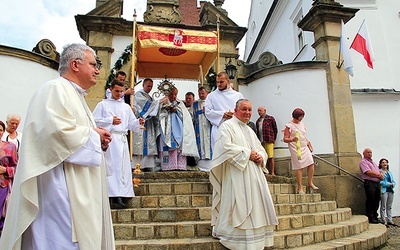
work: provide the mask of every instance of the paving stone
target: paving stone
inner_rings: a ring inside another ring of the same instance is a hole
[[[177,238],[191,238],[195,237],[195,228],[193,224],[180,224],[178,225],[177,226]]]
[[[173,207],[177,205],[176,202],[176,196],[163,196],[159,197],[159,206],[162,207]]]
[[[166,184],[154,184],[149,186],[149,194],[152,195],[167,195],[172,194],[172,184],[168,184],[168,183]]]
[[[174,194],[178,195],[187,194],[192,194],[192,187],[191,183],[178,183],[173,185],[174,187]]]
[[[174,238],[177,236],[175,228],[176,228],[175,225],[158,225],[160,226],[156,226],[156,233],[155,233],[157,238]]]
[[[128,222],[132,221],[132,214],[131,210],[118,210],[117,213],[117,220],[120,222]]]
[[[200,196],[193,195],[192,198],[192,206],[197,207],[204,207],[210,204],[207,203],[207,197],[202,195]]]
[[[212,188],[211,189],[211,184],[207,183],[193,183],[192,186],[192,194],[201,194],[210,193]]]
[[[178,207],[189,207],[190,205],[190,198],[191,197],[187,196],[180,195],[176,197],[176,202]]]

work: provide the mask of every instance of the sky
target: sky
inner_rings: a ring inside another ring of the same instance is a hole
[[[78,14],[85,14],[95,8],[95,0],[18,0],[8,1],[4,0],[0,2],[0,44],[31,51],[41,39],[49,39],[54,43],[58,52],[62,52],[62,47],[66,44],[76,42],[85,43],[79,36],[74,16]],[[248,17],[251,0],[240,0],[240,8],[236,7],[239,0],[226,0],[222,7],[228,11],[228,16],[241,27],[247,27]],[[123,18],[127,20],[132,20],[134,8],[137,12],[137,21],[143,21],[143,15],[146,9],[146,0],[124,0],[123,13]],[[244,53],[245,38],[243,38],[239,45],[240,59]]]

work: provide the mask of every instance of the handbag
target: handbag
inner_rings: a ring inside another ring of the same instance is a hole
[[[308,141],[307,144],[308,147],[311,152],[315,151],[314,150],[312,145],[310,141]]]

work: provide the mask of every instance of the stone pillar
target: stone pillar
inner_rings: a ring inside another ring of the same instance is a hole
[[[353,173],[359,173],[358,165],[360,157],[357,151],[351,93],[349,76],[343,67],[338,68],[338,57],[340,45],[341,23],[342,19],[345,23],[353,17],[358,10],[344,7],[333,0],[315,0],[311,9],[298,25],[302,30],[314,32],[314,41],[313,47],[316,51],[316,60],[327,61],[327,78],[330,114],[334,151],[337,157],[338,165]]]
[[[96,0],[96,8],[102,5],[108,1],[109,0]]]
[[[111,61],[111,55],[113,52],[112,45],[112,41],[113,35],[109,33],[103,32],[94,31],[90,31],[89,39],[86,44],[95,50],[97,55],[102,63],[102,67],[98,76],[96,85],[88,90],[88,96],[86,96],[86,100],[90,109],[93,110],[99,101],[105,98],[105,91],[104,87],[106,83],[109,73],[109,69],[112,68]]]

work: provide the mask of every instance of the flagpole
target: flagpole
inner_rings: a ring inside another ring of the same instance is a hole
[[[217,13],[217,74],[221,73],[220,72],[220,23],[219,16]]]
[[[340,48],[339,46],[339,50],[338,55],[339,53],[338,57],[338,61],[336,66],[339,70],[343,64],[344,61],[341,62],[341,57]]]
[[[342,63],[341,60],[341,49],[342,43],[341,39],[343,39],[343,33],[342,35],[343,26],[342,28],[343,24],[343,20],[341,20],[341,33],[339,43],[338,59],[338,61],[336,66],[339,70],[343,64],[344,60]]]
[[[137,61],[136,54],[136,24],[137,26],[136,19],[137,15],[136,13],[136,9],[134,9],[133,20],[133,26],[132,45],[132,50],[131,48],[132,53],[131,58],[132,62],[131,73],[130,84],[130,88],[133,89],[134,87],[135,75],[136,67],[136,59]],[[130,147],[130,159],[132,162],[133,140],[133,133],[131,130],[130,135],[130,141],[129,139]],[[132,93],[130,96],[130,104],[132,110],[134,106],[134,96]]]

